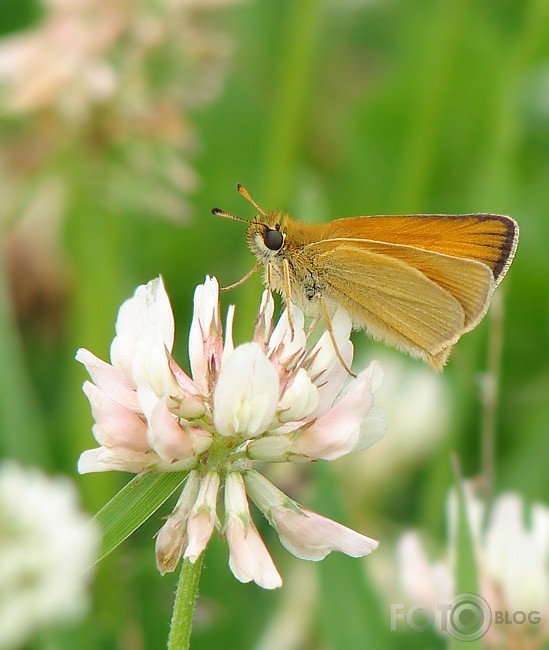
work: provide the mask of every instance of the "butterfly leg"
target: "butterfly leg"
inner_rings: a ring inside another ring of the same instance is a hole
[[[338,359],[342,366],[350,376],[354,377],[358,376],[350,370],[342,356],[337,344],[333,330],[329,313],[325,301],[321,296],[320,303],[323,317],[326,323],[326,328],[328,332],[335,352]]]
[[[293,340],[295,331],[291,314],[291,302],[292,298],[291,294],[290,273],[288,260],[284,259],[283,262],[284,288],[284,296],[288,312],[288,323],[290,328],[291,336],[291,340]]]

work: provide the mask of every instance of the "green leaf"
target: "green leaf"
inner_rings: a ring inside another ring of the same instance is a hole
[[[102,532],[102,547],[97,561],[101,560],[132,534],[138,528],[167,500],[182,483],[187,476],[187,472],[170,472],[168,473],[150,473],[136,477],[117,493],[94,517],[94,521],[98,522]]]

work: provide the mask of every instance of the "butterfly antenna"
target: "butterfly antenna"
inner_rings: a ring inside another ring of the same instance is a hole
[[[265,212],[257,203],[251,196],[247,189],[243,187],[240,183],[237,183],[237,189],[240,194],[249,202],[250,202],[253,206],[263,217],[267,217],[267,214]]]
[[[249,221],[245,219],[234,215],[218,208],[214,208],[213,210],[212,208],[212,213],[216,216],[246,223],[250,223]]]

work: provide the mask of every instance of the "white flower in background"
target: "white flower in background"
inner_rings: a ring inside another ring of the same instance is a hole
[[[500,648],[542,648],[541,644],[549,639],[549,507],[534,503],[528,510],[519,494],[506,493],[496,498],[485,525],[486,511],[484,504],[474,496],[471,486],[468,482],[465,486],[467,515],[475,549],[480,595],[486,600],[492,611],[514,612],[538,612],[541,620],[537,623],[522,622],[518,624],[492,625],[484,638],[487,644]],[[436,611],[438,603],[450,603],[455,595],[455,571],[457,504],[454,491],[448,501],[450,541],[446,559],[434,564],[430,563],[416,532],[410,531],[401,538],[397,551],[400,576],[404,591],[414,602],[426,605]],[[529,645],[522,645],[527,636]]]
[[[77,492],[67,479],[49,478],[36,469],[24,469],[11,461],[0,464],[0,649],[20,647],[32,634],[46,626],[81,615],[87,603],[86,591],[91,575],[89,568],[93,563],[98,543],[98,531],[78,508]]]
[[[195,290],[193,319],[189,336],[190,378],[171,357],[174,337],[173,315],[161,278],[142,286],[120,307],[109,365],[82,348],[77,354],[93,380],[84,384],[95,421],[93,433],[100,446],[82,453],[78,466],[81,473],[112,470],[131,471],[190,471],[178,504],[157,537],[157,563],[161,572],[173,571],[182,555],[194,563],[205,548],[215,528],[223,530],[229,545],[231,570],[241,582],[253,581],[265,588],[279,587],[282,581],[250,517],[247,493],[279,534],[282,543],[298,557],[317,561],[335,549],[355,557],[366,555],[377,547],[377,542],[310,511],[286,496],[253,468],[254,461],[303,462],[321,459],[331,460],[375,443],[385,432],[381,411],[373,406],[373,396],[382,381],[382,370],[375,361],[352,381],[338,359],[328,333],[309,346],[302,311],[292,306],[293,333],[285,311],[275,327],[272,322],[274,306],[271,294],[264,292],[252,342],[235,347],[232,338],[233,307],[229,310],[224,338],[219,309],[219,287],[216,279],[208,279]],[[346,312],[337,311],[332,321],[336,344],[347,364],[352,362],[351,322]],[[217,503],[224,492],[224,523],[218,520]]]

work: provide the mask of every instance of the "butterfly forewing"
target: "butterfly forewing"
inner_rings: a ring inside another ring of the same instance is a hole
[[[486,214],[468,214],[464,215],[426,215],[358,217],[338,219],[329,223],[323,228],[322,239],[367,239],[378,242],[400,244],[484,263],[491,269],[496,285],[502,280],[513,258],[518,240],[518,226],[514,220],[506,216]]]

